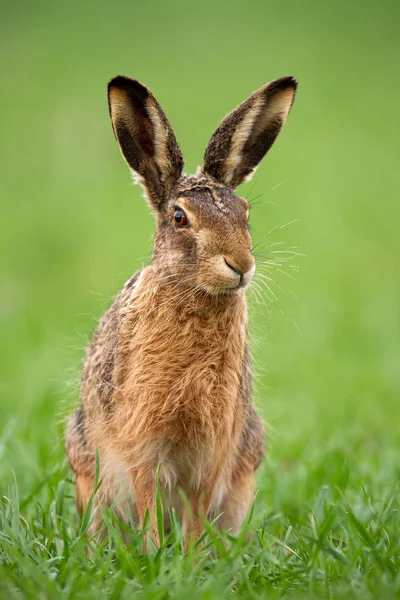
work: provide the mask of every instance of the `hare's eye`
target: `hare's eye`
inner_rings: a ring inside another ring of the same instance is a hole
[[[176,209],[174,213],[174,221],[176,226],[179,227],[183,227],[187,225],[187,218],[184,212],[180,209]]]

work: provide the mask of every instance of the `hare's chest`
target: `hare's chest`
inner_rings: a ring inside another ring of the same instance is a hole
[[[130,422],[130,435],[142,443],[145,439],[158,444],[167,460],[181,456],[183,461],[178,470],[184,470],[185,459],[189,464],[195,460],[193,453],[200,449],[203,456],[210,450],[220,445],[223,438],[231,435],[235,428],[235,418],[240,400],[240,385],[245,341],[244,336],[225,328],[206,329],[195,322],[181,320],[176,323],[170,323],[162,327],[147,327],[143,331],[137,326],[130,343],[130,355],[123,383],[118,381],[119,397],[126,407],[124,414]]]
[[[129,356],[124,358],[124,374],[129,380],[129,385],[145,392],[153,390],[170,392],[177,396],[184,394],[187,398],[209,391],[213,388],[236,383],[241,370],[246,336],[244,325],[234,327],[228,318],[215,321],[211,318],[205,320],[180,314],[178,311],[167,319],[162,314],[151,320],[144,318],[139,320],[129,335]]]

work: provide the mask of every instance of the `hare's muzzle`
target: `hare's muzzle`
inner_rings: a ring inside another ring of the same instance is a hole
[[[254,262],[252,267],[242,275],[241,282],[241,287],[245,287],[249,285],[251,282],[253,278],[255,271],[256,267]]]
[[[247,260],[240,265],[234,261],[229,257],[223,257],[226,265],[230,270],[230,274],[235,274],[237,281],[237,285],[233,287],[233,289],[246,287],[251,281],[254,275],[255,269],[255,263],[253,257],[247,261]]]

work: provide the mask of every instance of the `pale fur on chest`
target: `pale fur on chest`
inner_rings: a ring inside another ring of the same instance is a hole
[[[241,384],[247,324],[245,296],[206,300],[173,285],[155,289],[153,271],[151,267],[144,271],[126,306],[120,333],[120,359],[114,372],[115,396],[114,401],[119,405],[114,420],[118,451],[132,468],[161,464],[161,473],[171,486],[183,480],[198,485],[203,477],[210,477],[216,469],[229,469],[230,458],[234,455],[243,426],[243,408],[241,396]]]

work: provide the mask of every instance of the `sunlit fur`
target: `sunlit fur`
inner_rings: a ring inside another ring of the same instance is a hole
[[[237,533],[254,497],[254,473],[264,454],[264,428],[251,402],[251,370],[247,345],[247,312],[245,290],[254,273],[254,260],[248,224],[248,204],[227,185],[226,178],[245,178],[254,165],[254,157],[262,158],[288,115],[288,94],[292,103],[295,87],[292,77],[266,86],[244,103],[232,121],[232,112],[221,125],[221,138],[214,134],[203,168],[194,176],[182,176],[182,157],[171,128],[162,110],[148,89],[137,82],[119,76],[109,84],[110,111],[116,136],[126,161],[142,183],[157,219],[152,264],[130,278],[100,322],[86,352],[81,387],[81,405],[70,418],[66,434],[67,455],[76,475],[78,510],[85,510],[95,486],[95,453],[99,451],[101,483],[94,506],[114,504],[120,517],[127,520],[131,514],[139,527],[148,509],[152,525],[151,536],[158,543],[158,532],[154,522],[156,477],[168,501],[181,519],[187,540],[202,533],[202,518],[220,514],[219,526]],[[184,211],[187,221],[186,227],[178,227],[173,217],[176,210]],[[101,526],[101,518],[98,509],[91,527],[92,533]],[[255,122],[263,108],[274,116]],[[183,505],[179,490],[186,494],[190,509]],[[264,127],[267,141],[260,140],[260,131]],[[218,163],[217,148],[222,158]]]

